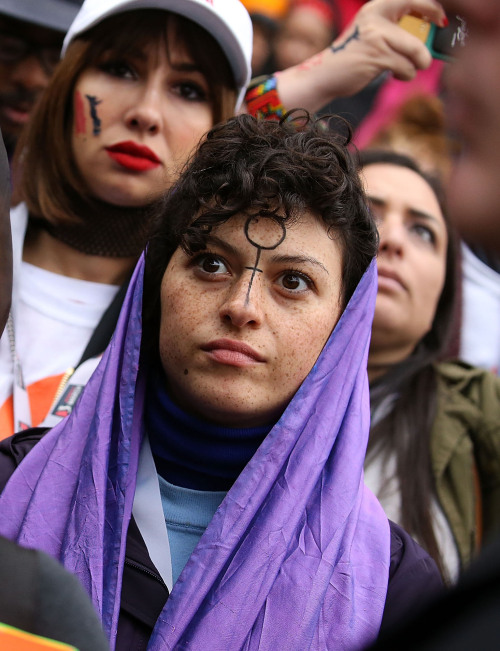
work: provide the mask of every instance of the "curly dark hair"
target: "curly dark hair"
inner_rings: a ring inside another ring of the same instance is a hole
[[[325,223],[332,238],[338,238],[342,252],[342,299],[345,306],[378,248],[378,233],[368,208],[355,163],[347,147],[351,135],[341,135],[325,128],[324,120],[313,120],[306,111],[289,112],[279,122],[258,120],[249,115],[237,116],[213,128],[186,166],[178,181],[166,197],[160,221],[149,243],[146,257],[145,316],[158,319],[161,280],[172,255],[179,245],[189,254],[202,250],[211,231],[235,215],[242,214],[269,217],[283,223],[299,220],[304,211],[310,211]]]

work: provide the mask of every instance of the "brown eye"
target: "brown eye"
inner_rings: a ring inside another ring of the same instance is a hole
[[[301,274],[288,272],[282,275],[281,278],[281,284],[283,288],[289,291],[294,292],[300,292],[304,291],[308,289],[310,285],[310,281],[307,276]]]
[[[208,99],[206,91],[198,84],[193,81],[186,81],[188,82],[179,83],[175,89],[179,96],[190,102],[204,102]]]
[[[228,271],[227,267],[221,259],[215,256],[211,255],[204,255],[197,259],[197,264],[200,269],[204,272],[210,274],[220,274],[227,273]]]

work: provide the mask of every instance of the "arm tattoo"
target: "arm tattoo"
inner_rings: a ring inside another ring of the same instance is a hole
[[[334,53],[344,49],[351,41],[355,40],[359,40],[359,29],[356,25],[354,31],[345,41],[344,41],[340,44],[336,46],[332,44],[330,47],[331,51]]]

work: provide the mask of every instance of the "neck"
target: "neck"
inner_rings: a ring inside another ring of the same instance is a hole
[[[171,400],[166,391],[163,374],[160,370],[158,374],[153,372],[149,379],[145,410],[145,424],[158,473],[171,484],[197,490],[228,491],[270,430],[272,425],[255,428],[230,428],[209,423],[185,412]]]
[[[136,261],[136,257],[119,258],[85,254],[50,235],[47,231],[40,228],[29,228],[23,249],[23,260],[33,265],[52,272],[69,277],[83,280],[114,285],[121,285],[128,276]]]
[[[413,350],[414,346],[403,345],[399,347],[387,348],[377,348],[371,343],[369,354],[367,367],[369,383],[383,376],[397,364],[408,358],[411,354]]]

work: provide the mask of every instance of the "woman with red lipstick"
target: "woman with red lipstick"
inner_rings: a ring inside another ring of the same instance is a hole
[[[239,0],[85,0],[65,40],[64,56],[18,149],[19,186],[16,198],[23,200],[12,215],[15,255],[13,307],[6,334],[0,344],[0,437],[43,421],[52,425],[71,410],[113,331],[128,279],[147,238],[148,227],[162,193],[169,189],[205,132],[240,109],[250,74],[251,22]],[[435,0],[379,0],[366,7],[333,49],[328,48],[309,70],[294,68],[253,86],[247,95],[249,111],[274,118],[283,112],[282,100],[291,106],[321,107],[324,94],[344,94],[355,91],[384,69],[392,68],[398,77],[408,78],[431,60],[424,46],[395,25],[399,13],[415,4],[438,22],[444,17]]]
[[[389,523],[376,499],[363,485],[363,461],[369,426],[369,400],[366,365],[376,288],[377,231],[368,211],[357,171],[343,139],[301,115],[278,123],[242,115],[212,129],[165,201],[164,216],[134,274],[113,340],[71,415],[48,433],[40,429],[16,435],[0,444],[0,489],[10,480],[0,496],[0,533],[37,545],[63,561],[84,582],[100,615],[113,649],[286,650],[360,649],[440,585],[439,574],[429,556],[398,526]]]
[[[251,26],[248,16],[238,0],[209,3],[204,0],[143,1],[139,10],[127,0],[86,0],[65,41],[64,58],[38,108],[18,152],[22,175],[18,192],[24,201],[14,209],[12,218],[15,258],[13,307],[6,334],[0,342],[0,437],[46,419],[52,424],[69,412],[112,335],[131,271],[146,242],[148,228],[162,194],[172,185],[189,155],[212,125],[234,114],[250,75]]]
[[[372,426],[366,464],[366,481],[381,501],[389,517],[404,526],[436,560],[446,578],[455,579],[461,569],[467,565],[482,543],[500,524],[500,381],[491,374],[460,362],[437,363],[448,353],[449,337],[456,316],[455,299],[457,271],[455,238],[446,217],[439,185],[420,170],[413,160],[393,152],[368,150],[361,154],[362,175],[371,206],[379,226],[380,244],[377,260],[379,282],[368,364],[372,410]]]

